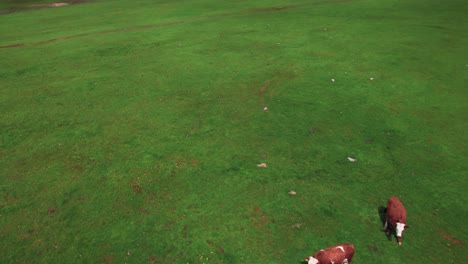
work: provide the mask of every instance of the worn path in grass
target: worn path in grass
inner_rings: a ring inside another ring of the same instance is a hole
[[[187,20],[170,22],[158,24],[132,26],[124,28],[85,33],[69,36],[55,38],[36,42],[28,43],[18,43],[4,46],[0,46],[0,48],[13,48],[31,45],[39,45],[59,41],[72,39],[81,37],[90,36],[98,34],[105,34],[122,32],[146,29],[160,27],[164,27],[199,21],[218,19],[235,16],[240,16],[259,13],[280,11],[286,9],[306,7],[329,4],[336,4],[340,3],[349,2],[353,0],[332,0],[330,1],[312,2],[312,3],[296,5],[279,6],[271,7],[258,8],[232,13],[219,14],[219,15],[194,18]]]

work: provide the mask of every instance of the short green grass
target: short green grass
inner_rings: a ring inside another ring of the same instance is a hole
[[[56,8],[50,8],[0,15],[0,197],[0,263],[297,263],[322,248],[339,243],[355,243],[355,263],[461,263],[466,258],[467,150],[468,17],[466,1],[408,0],[297,1],[279,0],[219,1],[209,0],[161,1],[139,0],[135,1],[103,0]],[[408,225],[402,247],[386,239],[378,212],[392,194],[401,198],[408,210]],[[264,161],[268,168],[256,167]]]

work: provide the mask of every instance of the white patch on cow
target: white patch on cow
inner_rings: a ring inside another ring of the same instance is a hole
[[[404,231],[405,224],[403,223],[396,223],[396,231],[397,237],[401,237],[402,235],[403,229]]]
[[[342,263],[343,264],[348,264],[349,263],[347,258],[345,258]]]
[[[308,264],[317,264],[319,262],[318,259],[315,258],[311,256],[310,258],[309,256]]]
[[[341,246],[336,247],[340,249],[343,251],[344,252],[345,252],[344,248]]]

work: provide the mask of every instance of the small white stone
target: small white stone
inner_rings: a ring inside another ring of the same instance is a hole
[[[263,110],[265,110],[265,111],[269,109],[266,107],[265,106]]]
[[[332,82],[335,82],[335,79],[331,79]]]
[[[350,157],[349,157],[347,159],[352,162],[356,162],[358,160]]]
[[[371,80],[371,81],[375,79],[372,77],[368,79]]]

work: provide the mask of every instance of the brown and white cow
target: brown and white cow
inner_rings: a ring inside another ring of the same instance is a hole
[[[399,246],[402,244],[402,236],[403,232],[406,228],[410,228],[406,224],[407,213],[405,208],[400,200],[393,196],[388,200],[386,211],[385,222],[385,226],[384,226],[387,236],[390,236],[394,229],[396,231],[396,235]]]
[[[323,249],[317,252],[312,256],[305,258],[308,264],[346,264],[351,263],[354,253],[354,244],[340,244],[329,248]]]

